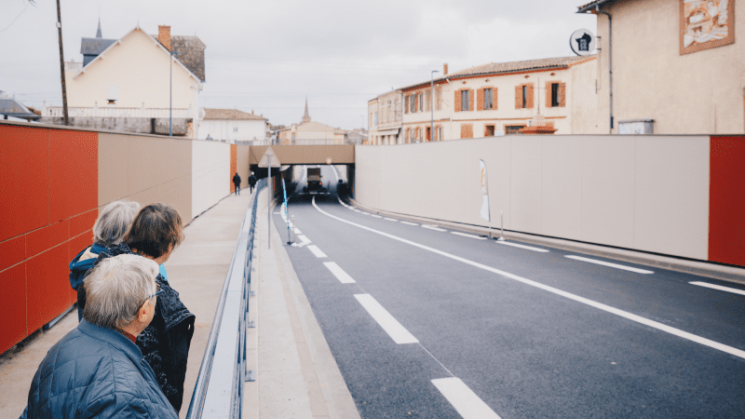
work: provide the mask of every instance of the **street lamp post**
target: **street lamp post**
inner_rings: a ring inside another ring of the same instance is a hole
[[[172,136],[172,69],[173,57],[174,55],[178,55],[178,53],[173,51],[169,51],[170,53],[170,76],[169,99],[169,136]]]
[[[430,141],[434,141],[434,134],[435,136],[433,125],[434,102],[434,97],[433,80],[433,76],[435,72],[438,72],[438,70],[432,70],[431,73],[431,120]]]

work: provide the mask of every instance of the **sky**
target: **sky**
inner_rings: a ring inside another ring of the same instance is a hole
[[[431,70],[443,71],[443,64],[448,63],[450,73],[481,64],[574,55],[569,48],[569,37],[574,30],[584,28],[596,33],[596,16],[576,13],[577,7],[588,0],[529,0],[515,1],[493,0],[379,0],[373,3],[350,0],[255,0],[251,1],[199,0],[61,0],[65,60],[81,61],[80,44],[82,37],[95,37],[99,16],[104,38],[118,39],[139,24],[147,33],[156,34],[158,25],[170,25],[172,35],[196,35],[205,43],[206,79],[200,98],[200,106],[212,108],[232,108],[264,115],[270,123],[286,125],[300,121],[307,96],[311,119],[344,129],[366,127],[367,102],[382,93],[430,79]],[[43,104],[62,105],[61,93],[56,4],[55,0],[0,0],[0,89],[30,106],[41,108]]]

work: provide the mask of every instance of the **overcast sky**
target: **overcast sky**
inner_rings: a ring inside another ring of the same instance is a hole
[[[61,0],[65,59],[81,61],[80,44],[82,37],[94,37],[99,16],[104,38],[119,39],[138,24],[150,34],[157,33],[157,25],[170,25],[172,35],[197,35],[206,45],[206,81],[199,106],[239,109],[263,114],[274,124],[289,124],[300,120],[307,94],[312,120],[347,129],[366,126],[367,101],[384,92],[429,79],[431,70],[442,70],[443,63],[448,63],[450,72],[491,62],[501,62],[572,55],[568,39],[574,30],[584,28],[596,32],[595,16],[575,14],[577,7],[587,0],[468,0],[460,1],[424,0],[384,0],[361,2],[350,0],[256,0],[252,1],[196,0]],[[61,106],[61,96],[55,0],[38,0],[30,6],[27,0],[0,0],[0,89],[14,95],[27,105],[41,107],[43,101]]]

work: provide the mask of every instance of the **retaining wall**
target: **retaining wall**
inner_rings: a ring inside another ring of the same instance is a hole
[[[499,227],[500,213],[504,212],[504,227],[508,230],[741,266],[745,266],[745,137],[705,136],[533,136],[525,135],[394,146],[356,146],[356,199],[364,205],[393,212],[482,226],[490,225],[479,216],[481,197],[479,159],[483,159],[487,169],[492,226]]]
[[[0,291],[0,353],[4,352],[68,309],[77,300],[68,280],[68,264],[77,253],[92,243],[92,228],[100,208],[117,199],[133,200],[145,205],[156,202],[164,202],[176,206],[186,223],[232,192],[231,148],[229,144],[180,138],[91,131],[33,124],[0,122]]]

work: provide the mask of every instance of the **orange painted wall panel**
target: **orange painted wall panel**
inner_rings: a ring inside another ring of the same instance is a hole
[[[48,144],[48,130],[43,129],[11,126],[0,126],[0,194],[0,242],[46,225],[49,220],[49,208],[47,203],[48,193],[48,170],[47,166]]]
[[[69,232],[68,221],[64,220],[31,232],[26,235],[26,257],[32,257],[57,245],[65,241],[69,238]]]
[[[0,307],[0,343],[0,353],[4,352],[23,339],[28,335],[26,319],[26,295],[25,272],[25,264],[20,264],[7,270],[0,272],[0,289],[2,289],[2,295]]]
[[[710,188],[709,221],[709,261],[745,266],[745,136],[730,136],[728,137],[710,137]]]
[[[233,177],[237,171],[237,145],[231,143],[230,148],[230,176],[229,174],[230,182],[230,191],[235,192],[235,185],[232,180]]]
[[[92,229],[98,216],[98,212],[97,208],[87,212],[70,219],[69,222],[70,223],[69,230],[69,237],[75,237],[86,231],[88,231]],[[92,241],[92,235],[91,238]]]
[[[68,276],[69,250],[69,243],[65,243],[30,259],[26,262],[27,268],[27,319],[28,329],[30,333],[38,329],[66,310],[72,303],[70,295],[70,288]]]
[[[98,142],[97,133],[61,130],[50,130],[49,189],[50,221],[56,221],[68,218],[88,211],[98,206]]]
[[[24,260],[26,255],[25,250],[25,236],[20,236],[18,237],[4,242],[0,242],[0,271],[1,271]]]

